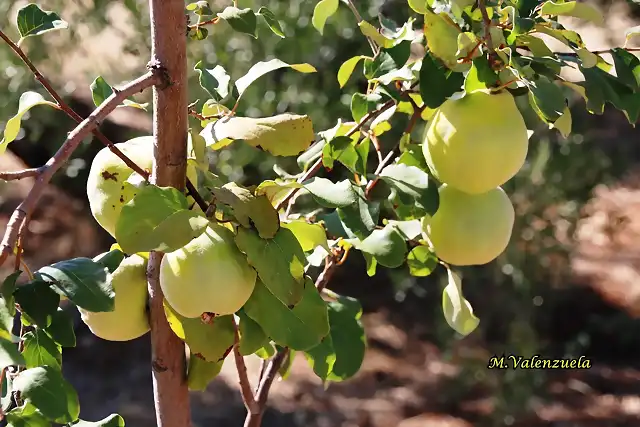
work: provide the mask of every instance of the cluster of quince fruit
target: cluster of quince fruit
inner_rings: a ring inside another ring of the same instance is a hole
[[[439,189],[439,207],[434,215],[423,219],[423,235],[430,243],[436,255],[447,264],[459,266],[482,265],[494,260],[506,249],[511,237],[515,216],[513,205],[501,186],[515,175],[523,166],[527,155],[529,134],[523,118],[512,95],[504,90],[495,93],[487,89],[468,93],[460,98],[446,100],[436,111],[429,121],[425,130],[422,147],[424,156],[433,176],[442,184]]]
[[[190,318],[200,317],[203,313],[232,314],[239,310],[249,298],[255,286],[257,273],[248,263],[246,257],[237,247],[234,241],[234,232],[212,221],[204,232],[180,249],[164,254],[160,268],[160,284],[167,303],[180,315]],[[96,336],[109,341],[128,341],[142,336],[150,330],[147,309],[147,259],[138,254],[132,254],[123,260],[111,276],[111,284],[115,293],[114,310],[107,312],[92,312],[79,308],[82,320]],[[114,237],[117,222],[123,206],[134,198],[138,187],[131,184],[134,171],[106,146],[95,156],[90,169],[87,184],[87,193],[92,214],[101,227]],[[139,166],[148,171],[153,167],[153,137],[138,137],[122,143],[115,144],[126,156]],[[195,167],[189,163],[186,174],[192,182],[197,182],[197,173]]]

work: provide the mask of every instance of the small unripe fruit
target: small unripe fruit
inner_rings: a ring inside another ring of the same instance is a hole
[[[433,217],[423,222],[424,230],[430,241],[437,256],[443,261],[449,264],[458,266],[479,265],[489,263],[500,255],[507,247],[511,237],[515,217],[514,208],[505,192],[498,187],[482,194],[472,195],[465,193],[447,185],[442,185],[439,190],[439,207]]]
[[[441,182],[471,194],[481,194],[502,185],[516,174],[524,164],[528,149],[528,132],[523,118],[518,109],[512,96],[506,91],[494,94],[486,90],[469,93],[459,99],[445,101],[437,110],[426,127],[423,144],[423,153],[433,175]]]
[[[234,313],[240,309],[250,297],[256,284],[257,272],[249,266],[246,258],[235,244],[233,231],[216,224],[211,224],[204,233],[191,241],[182,248],[164,255],[160,269],[160,284],[167,302],[173,309],[184,317],[193,318],[200,317],[204,312],[225,315]]]
[[[91,211],[94,217],[101,227],[114,237],[117,222],[123,206],[131,200],[137,193],[136,187],[124,183],[134,172],[124,161],[114,154],[109,148],[105,147],[97,153],[92,162],[87,182],[87,194]],[[152,170],[154,148],[152,136],[144,136],[135,138],[123,143],[114,144],[120,151],[137,165],[148,172]],[[194,185],[198,182],[195,166],[189,165],[187,169],[187,175]]]
[[[150,330],[146,309],[147,297],[146,260],[137,254],[124,259],[111,276],[111,283],[115,293],[114,310],[109,312],[90,312],[78,307],[82,320],[89,328],[93,334],[103,339],[111,341],[127,341],[140,337]]]

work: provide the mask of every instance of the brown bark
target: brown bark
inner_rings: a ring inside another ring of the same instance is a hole
[[[185,4],[183,0],[149,0],[152,31],[152,63],[160,65],[166,71],[169,82],[167,86],[154,88],[154,166],[151,182],[160,186],[170,186],[183,190],[185,185],[187,146],[187,98],[186,75],[187,71],[186,56],[186,31]],[[163,296],[159,283],[159,267],[163,253],[153,252],[150,257],[148,271],[150,302],[150,317],[152,352],[152,368],[155,408],[158,427],[191,427],[189,396],[186,380],[186,368],[185,347],[183,343],[171,330],[164,313],[163,304]]]

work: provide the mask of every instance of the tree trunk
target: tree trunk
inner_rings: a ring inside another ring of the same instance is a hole
[[[158,64],[166,70],[170,85],[163,87],[154,87],[153,107],[154,153],[154,165],[151,182],[160,186],[170,186],[184,190],[186,171],[187,137],[188,115],[186,77],[187,70],[186,57],[186,28],[185,5],[184,0],[149,0],[152,32],[152,63]],[[191,421],[188,388],[186,382],[186,361],[184,344],[171,330],[165,316],[163,306],[163,296],[159,283],[159,266],[163,253],[153,252],[150,257],[148,271],[150,302],[150,316],[152,351],[152,368],[155,408],[158,427],[191,427]]]

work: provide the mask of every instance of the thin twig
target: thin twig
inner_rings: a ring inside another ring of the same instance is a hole
[[[29,169],[26,169],[18,171],[0,172],[0,180],[8,181],[24,179],[24,178],[35,177],[39,175],[42,171],[42,168],[33,168]]]
[[[83,139],[91,133],[124,99],[149,87],[163,82],[162,76],[158,71],[152,70],[116,91],[108,98],[70,133],[66,140],[53,157],[42,167],[42,171],[37,178],[35,183],[27,196],[13,212],[6,227],[0,248],[0,266],[6,259],[12,252],[18,238],[20,229],[25,226],[43,191],[56,171],[67,161]]]
[[[218,23],[220,19],[219,17],[216,17],[214,18],[194,24],[188,26],[189,29],[196,29],[203,26],[211,24],[216,24]]]
[[[484,33],[484,37],[486,45],[490,53],[492,54],[495,52],[492,39],[490,30],[491,24],[491,20],[488,15],[488,13],[486,9],[485,0],[477,0],[477,5],[480,10],[483,19]]]
[[[347,0],[346,3],[354,15],[358,23],[359,24],[364,21],[352,0]],[[371,48],[374,55],[378,54],[379,50],[376,44],[370,37],[366,36],[366,38]]]
[[[83,118],[72,109],[62,98],[52,86],[49,81],[45,78],[30,60],[21,48],[0,30],[0,37],[21,59],[33,74],[36,80],[41,84],[57,103],[59,108],[63,111],[78,124],[83,123]],[[147,180],[149,173],[136,164],[125,155],[96,127],[90,131],[106,146],[128,166]]]
[[[279,371],[288,357],[290,352],[288,348],[284,348],[273,357],[268,364],[257,390],[255,400],[257,404],[257,412],[248,414],[245,420],[244,427],[260,427],[270,389]],[[325,260],[325,267],[316,280],[315,285],[319,292],[323,290],[330,280],[338,265],[335,261],[332,256],[328,256]]]
[[[554,55],[576,57],[579,55],[575,52],[553,52]],[[592,51],[590,52],[597,55],[607,54],[611,54],[614,48],[610,48],[612,49],[608,49]],[[632,48],[620,48],[628,52],[640,52],[640,47],[636,47]]]
[[[251,389],[251,385],[248,377],[247,370],[243,355],[240,352],[239,346],[240,342],[240,338],[238,330],[238,325],[233,318],[235,338],[233,349],[242,397],[244,403],[247,410],[250,414],[256,414],[260,411],[254,395]]]

